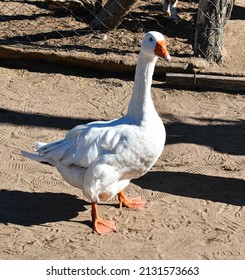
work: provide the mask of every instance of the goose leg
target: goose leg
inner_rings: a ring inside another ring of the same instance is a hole
[[[120,204],[120,209],[123,205],[124,206],[128,208],[132,208],[134,209],[139,208],[143,208],[145,207],[145,203],[147,203],[143,200],[142,200],[140,196],[139,197],[131,198],[133,199],[128,199],[125,194],[122,191],[118,193],[118,196]]]
[[[99,234],[102,235],[112,231],[116,231],[115,223],[113,221],[105,220],[100,219],[98,213],[97,204],[96,202],[92,202],[92,221],[94,230]]]

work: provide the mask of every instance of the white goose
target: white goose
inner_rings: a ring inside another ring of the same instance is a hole
[[[48,143],[36,142],[36,149],[39,154],[34,154],[22,151],[23,155],[31,159],[41,162],[45,162],[55,166],[60,173],[69,184],[82,190],[85,197],[89,199],[92,203],[92,221],[94,230],[99,234],[104,234],[108,232],[116,230],[114,222],[107,220],[103,220],[99,218],[97,207],[97,202],[108,200],[118,195],[120,206],[125,206],[131,208],[143,208],[145,203],[140,197],[128,199],[122,191],[129,184],[130,180],[140,177],[149,171],[163,151],[166,136],[164,126],[154,107],[150,92],[153,74],[158,55],[170,61],[170,56],[165,43],[164,36],[158,32],[153,31],[145,34],[141,47],[136,69],[135,80],[133,91],[127,114],[121,118],[110,121],[97,121],[89,123],[85,125],[79,125],[69,131],[63,139]]]

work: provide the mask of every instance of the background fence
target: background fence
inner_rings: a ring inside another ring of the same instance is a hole
[[[220,62],[222,55],[222,50],[224,35],[224,28],[230,18],[234,3],[234,0],[204,0],[200,1],[197,12],[197,17],[195,37],[194,44],[194,52],[196,56],[200,56],[210,61]]]
[[[89,52],[100,55],[104,53],[113,55],[138,52],[144,31],[156,30],[161,32],[166,35],[171,54],[175,56],[185,57],[192,56],[194,52],[193,48],[196,29],[196,20],[199,1],[183,0],[178,2],[178,10],[179,24],[172,20],[163,12],[163,0],[151,0],[125,1],[133,4],[129,11],[124,12],[120,25],[115,29],[106,31],[97,23],[101,23],[101,10],[108,13],[106,4],[111,0],[10,0],[0,1],[0,45],[11,46],[16,46],[22,48],[42,48],[49,49],[53,51],[66,50],[64,51]],[[205,16],[205,26],[212,22],[213,30],[217,30],[216,26],[213,26],[213,14],[207,13],[207,7],[200,13]],[[209,59],[210,56],[205,57],[206,54],[203,48],[207,44],[201,40],[201,45],[197,44],[195,54]],[[218,0],[205,0],[211,5],[217,5]],[[120,7],[122,0],[114,0]],[[204,26],[200,19],[199,31]],[[220,14],[215,13],[215,18],[220,18]],[[221,0],[231,2],[234,0]],[[210,41],[208,35],[206,40]],[[226,19],[230,16],[227,14]],[[223,28],[222,24],[219,28]],[[224,8],[221,7],[222,12]]]

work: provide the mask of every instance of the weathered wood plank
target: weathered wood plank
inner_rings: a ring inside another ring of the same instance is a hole
[[[210,75],[196,74],[174,73],[167,73],[166,76],[166,83],[168,86],[181,87],[195,88],[214,89],[219,89],[237,91],[243,91],[245,94],[245,77],[232,77],[228,76]]]

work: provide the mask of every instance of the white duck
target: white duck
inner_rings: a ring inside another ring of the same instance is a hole
[[[89,199],[92,203],[92,221],[94,230],[99,234],[104,234],[108,232],[117,230],[113,221],[103,220],[99,218],[97,207],[97,202],[108,200],[118,195],[120,206],[125,206],[129,208],[143,208],[145,203],[140,197],[128,199],[122,191],[129,184],[130,180],[140,177],[149,171],[163,151],[166,136],[164,126],[154,107],[150,92],[153,74],[158,55],[170,61],[170,56],[165,43],[164,36],[158,32],[153,31],[145,34],[141,47],[136,69],[135,80],[133,91],[127,114],[121,118],[110,121],[97,121],[89,123],[85,125],[78,125],[67,133],[64,139],[59,140],[49,143],[36,142],[36,149],[39,154],[34,154],[22,151],[23,155],[31,159],[41,162],[45,162],[55,166],[60,173],[69,184],[82,190],[85,197]]]

